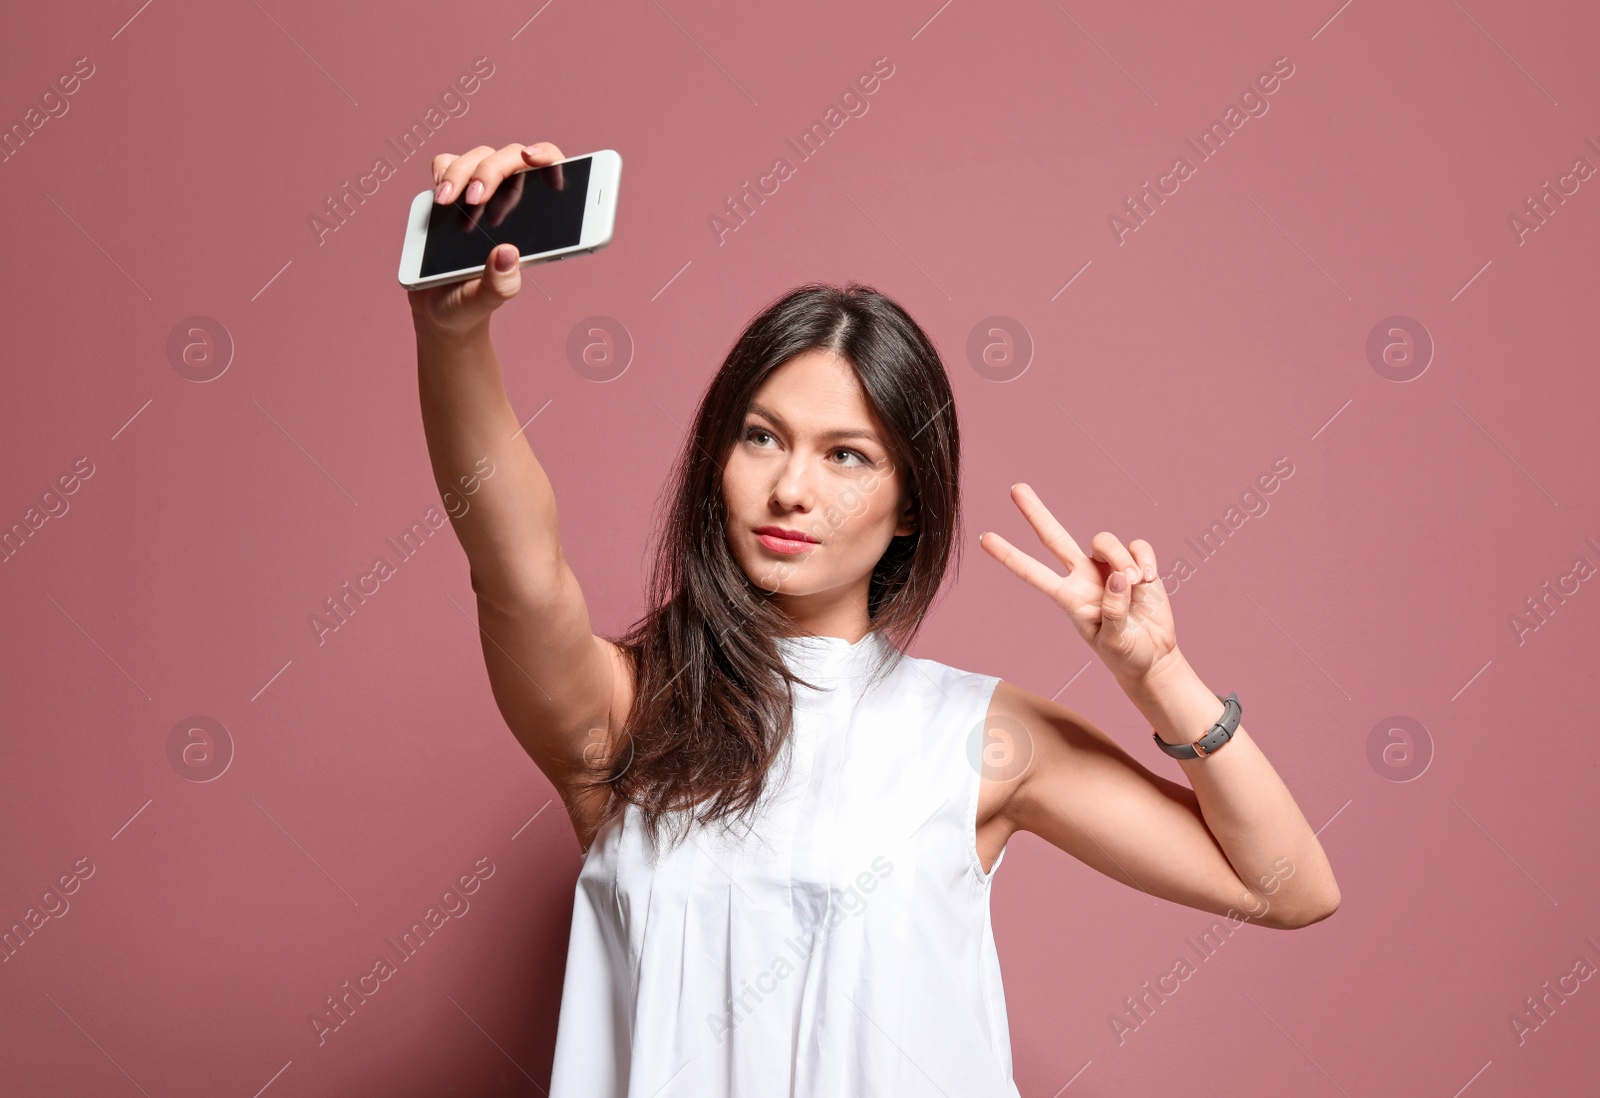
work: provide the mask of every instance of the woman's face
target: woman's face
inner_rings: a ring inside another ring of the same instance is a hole
[[[814,351],[796,356],[770,374],[754,395],[726,462],[723,485],[730,551],[753,583],[773,596],[803,631],[853,639],[868,627],[867,603],[871,573],[893,537],[915,532],[903,475],[890,456],[887,430],[873,413],[852,367],[830,352]],[[777,531],[790,531],[800,541],[782,537]]]

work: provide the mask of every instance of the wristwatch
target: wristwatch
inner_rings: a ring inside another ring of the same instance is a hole
[[[1192,744],[1176,745],[1169,744],[1162,740],[1158,733],[1152,732],[1154,740],[1166,754],[1181,759],[1188,759],[1209,757],[1231,738],[1238,725],[1243,710],[1234,692],[1219,698],[1225,705],[1225,713],[1201,738]]]

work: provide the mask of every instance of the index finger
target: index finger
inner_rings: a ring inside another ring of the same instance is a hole
[[[1023,482],[1013,486],[1012,497],[1042,542],[1068,569],[1069,573],[1088,562],[1088,558],[1068,532],[1050,513],[1031,487]]]
[[[1053,598],[1061,588],[1063,581],[1054,571],[1011,544],[998,534],[991,531],[980,534],[980,545],[1011,572],[1037,589]]]
[[[441,165],[439,156],[435,158],[434,167],[438,179],[435,195],[435,203],[453,202],[462,193],[467,177],[474,169],[478,162],[495,152],[489,146],[477,146],[458,156],[451,158]]]
[[[531,167],[551,166],[553,162],[566,159],[558,147],[551,143],[542,142],[526,147],[523,152],[523,161]],[[564,170],[559,164],[554,164],[550,169],[548,180],[550,186],[556,190],[564,190]]]
[[[473,207],[473,216],[475,220],[480,210],[487,211],[488,223],[490,227],[499,227],[518,204],[524,188],[527,172],[518,170],[510,175],[491,200],[480,207]]]
[[[486,155],[472,167],[469,177],[459,181],[463,200],[468,206],[485,204],[503,180],[512,173],[523,168],[523,144],[514,143]],[[457,165],[452,165],[446,172],[447,178],[456,174]]]

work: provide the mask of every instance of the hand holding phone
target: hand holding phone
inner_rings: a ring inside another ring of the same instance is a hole
[[[411,293],[412,311],[442,329],[464,330],[482,322],[520,289],[520,267],[595,251],[611,242],[622,159],[612,149],[567,159],[555,145],[545,142],[532,145],[510,144],[497,150],[483,145],[460,156],[441,154],[433,161],[434,190],[421,192],[413,199],[398,279]]]

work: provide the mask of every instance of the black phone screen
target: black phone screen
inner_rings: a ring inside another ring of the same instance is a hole
[[[432,204],[420,268],[421,278],[484,265],[490,251],[501,243],[512,243],[523,257],[580,243],[593,157],[580,157],[557,164],[520,171],[504,179],[488,202],[468,207],[460,199],[448,204]]]

